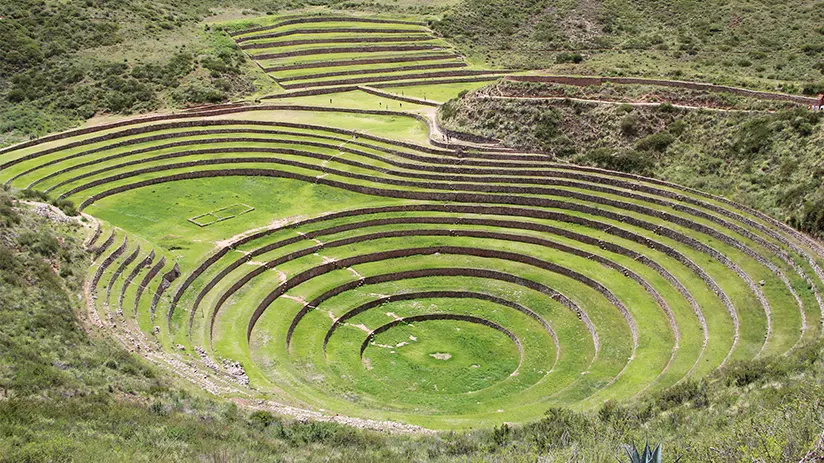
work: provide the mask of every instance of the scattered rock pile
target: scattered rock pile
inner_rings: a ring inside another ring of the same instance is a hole
[[[250,381],[243,367],[240,362],[228,360],[223,360],[224,367],[229,375],[234,378],[237,382],[243,386],[248,386]]]

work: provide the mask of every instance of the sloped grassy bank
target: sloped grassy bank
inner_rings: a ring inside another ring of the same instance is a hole
[[[439,110],[439,120],[447,128],[500,139],[508,146],[545,152],[561,160],[650,176],[720,195],[766,212],[806,232],[824,237],[824,170],[822,138],[822,114],[799,107],[790,108],[729,96],[667,91],[651,87],[618,86],[595,90],[569,86],[502,82],[448,102]],[[675,101],[686,106],[708,107],[704,109],[689,109],[670,104],[652,105],[627,103],[651,95],[659,102]]]
[[[158,371],[110,340],[88,335],[79,316],[81,286],[89,256],[80,246],[86,231],[82,220],[64,221],[58,212],[19,203],[13,195],[0,191],[0,395],[0,461],[375,461],[534,461],[540,455],[548,461],[615,461],[622,443],[646,439],[663,441],[667,460],[683,455],[686,461],[798,461],[813,448],[822,425],[823,346],[820,342],[802,347],[787,357],[738,362],[700,382],[687,381],[637,403],[607,403],[595,413],[578,413],[565,409],[550,409],[546,418],[525,426],[500,426],[492,430],[419,436],[387,435],[329,423],[285,421],[266,412],[250,412],[230,402],[207,398],[201,393],[182,389]]]

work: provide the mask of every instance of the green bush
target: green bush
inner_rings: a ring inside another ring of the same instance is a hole
[[[33,252],[45,257],[55,257],[60,250],[60,245],[56,237],[46,230],[42,230],[38,232],[28,231],[21,234],[18,239],[19,245],[28,248]]]
[[[680,405],[690,402],[696,407],[702,407],[707,406],[709,401],[708,394],[708,388],[706,383],[688,379],[666,389],[659,394],[656,403],[661,411],[665,411]]]
[[[62,212],[68,216],[76,216],[79,212],[73,202],[69,200],[65,199],[56,199],[51,202],[51,204],[59,208]]]
[[[638,140],[635,145],[635,148],[640,151],[646,151],[662,153],[675,141],[675,137],[671,134],[667,132],[659,132],[645,137]]]
[[[638,117],[632,114],[629,114],[620,120],[619,126],[621,133],[627,136],[633,136],[637,134],[639,127],[639,121]]]
[[[637,151],[616,152],[609,148],[600,148],[591,151],[582,157],[582,162],[602,168],[630,173],[644,174],[648,173],[654,164],[649,154]]]
[[[560,126],[563,120],[562,114],[557,109],[549,109],[541,113],[535,124],[535,137],[542,148],[547,150],[551,149],[554,141],[561,134],[561,130]]]
[[[555,62],[559,64],[570,63],[578,64],[584,61],[583,55],[576,53],[563,52],[558,54],[555,58]]]
[[[742,360],[731,362],[723,371],[723,379],[726,385],[740,387],[746,386],[760,380],[766,375],[768,371],[766,362],[762,359],[742,361]]]
[[[249,421],[251,425],[257,427],[261,429],[265,428],[269,426],[276,421],[275,417],[269,412],[261,410],[253,411],[249,416]]]
[[[20,216],[13,208],[13,201],[11,197],[4,192],[0,191],[0,227],[6,228],[18,224],[20,221]]]
[[[751,158],[755,155],[761,153],[769,147],[770,141],[773,134],[771,124],[773,119],[769,116],[765,116],[749,120],[742,124],[735,135],[731,148],[731,155],[747,158]]]

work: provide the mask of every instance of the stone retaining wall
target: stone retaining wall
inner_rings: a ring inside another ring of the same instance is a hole
[[[302,56],[349,53],[395,52],[402,51],[412,51],[435,50],[443,49],[444,47],[440,45],[395,45],[393,46],[364,46],[346,47],[324,48],[309,49],[275,53],[268,53],[257,55],[252,55],[251,58],[255,60],[263,60]]]
[[[280,84],[283,88],[289,90],[306,88],[323,87],[343,85],[354,85],[368,83],[390,82],[404,80],[417,79],[415,80],[449,77],[481,76],[488,75],[499,75],[500,71],[468,70],[455,70],[451,71],[443,71],[401,75],[383,75],[359,77],[355,78],[323,81],[311,81],[303,83],[293,84]],[[352,73],[358,75],[358,70]]]
[[[152,320],[154,320],[157,305],[164,292],[171,286],[173,281],[177,279],[181,274],[178,263],[175,263],[174,267],[169,271],[163,275],[153,297],[150,310]]]
[[[415,25],[424,27],[427,24],[420,22],[372,18],[354,17],[316,16],[318,17],[300,17],[283,21],[272,25],[249,28],[237,31],[229,32],[229,36],[234,36],[274,29],[280,27],[288,25],[307,23],[330,22],[348,22],[369,23],[392,24]]]
[[[104,259],[98,267],[91,281],[90,288],[91,286],[92,291],[96,293],[96,289],[99,282],[107,268],[121,255],[124,253],[128,245],[128,237],[125,235],[123,243]]]
[[[139,273],[143,269],[151,265],[155,257],[155,252],[156,251],[152,250],[130,273],[127,277],[121,289],[119,300],[119,307],[118,312],[121,313],[123,312],[123,305],[125,297],[126,292],[132,281]],[[134,309],[137,311],[137,308]]]
[[[272,302],[290,289],[302,283],[334,270],[360,264],[420,255],[443,254],[450,254],[490,258],[518,262],[571,278],[601,293],[611,304],[615,306],[626,320],[633,335],[633,345],[637,346],[637,328],[634,320],[629,312],[622,302],[605,287],[596,281],[579,273],[564,267],[532,257],[510,252],[482,249],[469,247],[447,246],[426,247],[390,250],[345,258],[332,262],[319,265],[296,275],[280,285],[267,295],[256,308],[250,319],[247,331],[248,340],[257,321]],[[584,311],[577,313],[588,327],[592,327],[592,323]]]
[[[365,58],[340,61],[324,61],[304,63],[299,63],[287,65],[282,65],[264,68],[264,72],[275,72],[316,68],[323,67],[321,68],[376,64],[385,64],[406,62],[429,61],[435,60],[456,59],[460,56],[453,53],[439,53],[437,54],[413,55],[407,55],[385,58]]]
[[[113,244],[115,237],[115,231],[116,230],[112,229],[111,233],[105,241],[99,246],[93,249],[92,253],[95,260],[101,256],[105,250],[109,248]]]
[[[412,71],[417,70],[443,69],[452,68],[463,68],[469,66],[464,62],[457,61],[453,62],[413,65],[411,66],[400,66],[376,69],[374,68],[368,69],[369,73],[384,72]],[[344,71],[339,71],[302,75],[286,78],[279,78],[277,82],[288,82],[298,80],[317,79],[338,76],[361,75],[367,71],[363,70],[346,70]],[[437,106],[437,103],[429,102],[432,103]]]
[[[380,90],[379,89],[366,86],[359,86],[358,89],[364,92],[378,96],[420,105],[435,107],[441,106],[438,103],[421,99],[394,94]],[[462,63],[454,63],[462,66],[466,65]]]
[[[134,184],[123,185],[88,198],[81,207],[85,206],[102,197],[139,187],[176,180],[232,175],[245,176],[270,176],[290,178],[306,181],[312,181],[368,194],[414,199],[479,203],[499,202],[506,204],[561,208],[602,216],[621,221],[628,221],[620,214],[610,213],[586,206],[539,198],[517,197],[510,196],[498,197],[485,195],[448,193],[442,194],[389,190],[358,186],[321,178],[313,178],[289,172],[273,171],[261,169],[228,169],[219,171],[201,171],[187,172],[164,177],[145,180]],[[704,281],[711,285],[728,308],[738,331],[738,319],[734,307],[728,297],[708,275]],[[639,220],[633,220],[633,225],[657,232],[662,228]],[[688,245],[693,242],[682,235],[673,232],[672,238]],[[583,223],[589,221],[581,218],[571,218],[566,221],[574,223]],[[651,247],[654,242],[646,238],[641,238],[641,241]],[[694,270],[706,275],[700,267],[695,266]],[[609,226],[604,231],[610,232],[613,227]],[[674,250],[673,256],[681,255]],[[687,258],[684,262],[691,262]]]
[[[633,85],[654,85],[712,92],[730,93],[746,97],[769,100],[786,101],[807,105],[818,104],[816,98],[770,92],[752,90],[741,88],[705,83],[644,78],[626,77],[563,76],[508,76],[507,80],[526,82],[541,82],[580,86],[599,86],[605,83]]]
[[[556,347],[556,351],[560,351],[560,345],[556,334],[548,322],[542,317],[530,309],[517,303],[506,300],[496,296],[470,291],[424,291],[426,292],[402,293],[379,298],[360,305],[348,311],[336,319],[326,333],[323,343],[323,351],[326,352],[327,344],[336,330],[350,319],[373,308],[392,302],[425,299],[441,298],[450,299],[454,298],[461,299],[476,299],[507,307],[522,313],[539,322],[552,338]],[[289,349],[292,335],[297,325],[295,318],[287,333],[287,349]],[[323,301],[318,298],[307,304],[311,307],[317,308]]]
[[[274,42],[269,42],[241,45],[240,48],[244,50],[263,49],[302,45],[321,44],[350,43],[375,43],[406,42],[423,41],[436,39],[429,35],[408,35],[410,36],[386,37],[345,37],[318,39],[305,39]]]
[[[408,29],[402,29],[358,28],[329,28],[313,29],[295,29],[286,31],[263,34],[259,34],[252,36],[234,38],[235,42],[239,44],[248,41],[283,37],[292,35],[311,34],[340,33],[353,33],[368,34],[372,33],[395,34],[408,34],[416,31]]]
[[[118,267],[113,274],[107,286],[106,293],[106,304],[108,304],[111,296],[111,292],[114,284],[117,280],[131,263],[135,261],[139,254],[140,250],[140,244],[135,249]]]
[[[139,307],[139,303],[143,293],[151,281],[162,269],[166,263],[166,258],[164,255],[156,264],[144,277],[140,284],[137,288],[134,300],[134,314],[136,318],[137,316]]]

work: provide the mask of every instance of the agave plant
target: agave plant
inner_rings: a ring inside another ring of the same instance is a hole
[[[662,463],[662,447],[660,443],[654,450],[650,449],[648,442],[646,442],[643,450],[640,454],[634,442],[631,446],[625,444],[624,449],[628,457],[630,463]]]

